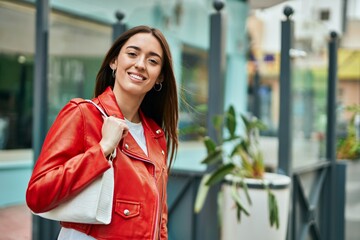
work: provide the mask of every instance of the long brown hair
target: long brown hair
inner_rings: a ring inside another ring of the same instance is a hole
[[[146,26],[137,26],[126,31],[117,38],[106,54],[96,78],[95,97],[101,94],[109,85],[113,88],[115,80],[112,76],[112,70],[109,65],[118,55],[124,44],[134,35],[140,33],[151,33],[159,42],[163,51],[163,63],[161,73],[163,77],[162,87],[161,91],[156,91],[152,89],[146,94],[141,104],[140,108],[145,115],[151,118],[160,126],[164,129],[165,134],[167,141],[167,149],[170,154],[169,170],[175,157],[178,146],[178,134],[177,130],[178,118],[178,102],[176,82],[172,64],[172,58],[169,46],[163,34],[157,29]]]

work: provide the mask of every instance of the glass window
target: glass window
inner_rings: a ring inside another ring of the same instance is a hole
[[[35,12],[33,8],[26,5],[15,4],[8,2],[1,2],[0,5],[0,149],[10,149],[31,148],[32,114],[32,99],[34,68],[34,52]]]
[[[189,46],[184,46],[182,53],[182,61],[183,65],[181,81],[181,87],[180,94],[181,98],[180,103],[180,121],[179,125],[180,133],[180,139],[184,141],[191,140],[196,140],[199,136],[198,134],[190,133],[185,130],[195,126],[206,126],[206,108],[208,93],[208,84],[207,51]]]
[[[293,64],[292,76],[293,86],[293,157],[294,167],[306,165],[320,160],[324,160],[325,156],[325,143],[327,104],[327,61],[326,46],[321,52],[316,51],[312,48],[308,48],[306,57],[298,57],[294,59]]]
[[[312,43],[312,39],[305,40],[297,39],[293,40],[293,48],[300,50],[292,54],[292,116],[292,146],[293,166],[297,167],[316,162],[320,160],[324,160],[325,154],[326,111],[327,100],[326,96],[327,92],[327,64],[328,62],[326,38],[324,36],[322,47],[314,48]],[[255,59],[252,53],[250,52],[248,68],[249,72],[249,104],[248,108],[250,112],[259,111],[259,117],[268,127],[266,131],[262,132],[262,136],[269,136],[276,141],[279,129],[280,93],[280,53],[267,52],[263,52],[260,59]],[[256,73],[259,78],[259,84],[256,88]],[[255,102],[255,92],[258,95]],[[257,107],[255,103],[259,103]]]
[[[34,5],[5,2],[0,2],[0,149],[17,149],[32,148],[32,116],[34,69],[35,35],[35,9]],[[108,25],[83,20],[53,11],[50,15],[49,32],[49,57],[48,80],[48,127],[50,126],[60,110],[70,99],[75,97],[92,98],[94,89],[96,75],[102,60],[112,41],[112,27]]]
[[[48,107],[49,107],[48,122],[48,126],[50,126],[61,109],[70,99],[79,97],[84,98],[92,98],[94,90],[95,82],[97,73],[101,65],[103,58],[111,44],[112,38],[112,30],[111,26],[83,20],[62,14],[52,13],[50,17],[49,52]]]

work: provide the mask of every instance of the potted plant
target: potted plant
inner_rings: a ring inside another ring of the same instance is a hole
[[[358,197],[360,193],[360,188],[355,188],[351,186],[357,186],[360,181],[360,174],[359,176],[360,168],[360,104],[355,104],[346,107],[345,111],[351,112],[351,116],[346,126],[346,130],[343,136],[338,138],[337,143],[336,155],[338,161],[342,161],[346,163],[346,220],[346,225],[358,217],[357,211],[353,211],[359,206],[359,202]],[[358,232],[358,225],[354,224],[350,224],[347,228],[350,232]]]
[[[259,131],[267,128],[260,120],[254,117],[248,117],[244,115],[240,115],[244,128],[244,135],[237,134],[238,122],[236,116],[234,107],[230,106],[228,110],[223,115],[214,117],[213,124],[218,134],[217,139],[212,139],[206,135],[203,141],[207,151],[207,154],[202,163],[207,165],[208,172],[203,177],[199,186],[194,209],[196,213],[201,210],[209,189],[217,184],[221,184],[222,189],[219,193],[223,196],[220,207],[222,214],[221,219],[222,239],[234,239],[234,236],[239,235],[241,239],[269,239],[280,240],[286,238],[290,189],[290,178],[286,176],[278,174],[265,172],[265,168],[262,151],[259,147]],[[221,130],[224,126],[226,138],[222,137]],[[241,216],[246,214],[246,218]]]
[[[355,121],[360,121],[360,120],[355,119],[360,117],[360,105],[352,105],[347,107],[344,109],[353,113],[347,126],[346,136],[342,138],[339,139],[337,145],[337,159],[356,160],[360,159],[360,133],[359,129],[360,127],[359,125],[360,123]]]

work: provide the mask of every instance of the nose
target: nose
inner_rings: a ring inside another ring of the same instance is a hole
[[[139,69],[144,69],[145,67],[145,58],[143,57],[139,57],[135,63],[135,67]]]

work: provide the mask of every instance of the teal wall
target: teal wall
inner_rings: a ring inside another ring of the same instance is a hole
[[[24,159],[20,159],[5,161],[1,160],[0,163],[0,207],[2,207],[10,205],[21,204],[25,202],[25,193],[27,186],[32,170],[32,161],[31,157]]]
[[[242,1],[227,1],[227,9],[229,17],[227,23],[227,65],[225,91],[225,109],[232,105],[234,106],[237,112],[245,113],[247,106],[247,84],[248,80],[247,69],[247,58],[248,44],[246,28],[246,22],[249,10],[248,5]],[[240,118],[240,114],[236,115]],[[237,120],[241,123],[240,119]]]

